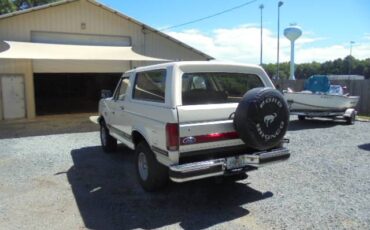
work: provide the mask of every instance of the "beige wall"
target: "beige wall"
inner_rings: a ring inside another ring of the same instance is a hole
[[[122,36],[129,37],[134,51],[146,55],[172,60],[206,60],[206,57],[194,51],[151,31],[142,29],[142,26],[126,19],[112,12],[95,5],[85,0],[73,2],[2,19],[0,19],[0,40],[23,41],[32,41],[32,34],[42,31],[64,33],[118,36]],[[110,72],[125,71],[134,66],[149,64],[144,62],[86,62],[56,61],[5,60],[0,60],[0,75],[6,73],[13,73],[25,75],[26,100],[27,108],[27,117],[32,119],[35,115],[35,108],[33,78],[33,72],[45,72],[49,71],[54,72]],[[81,28],[81,23],[85,24],[85,29]]]

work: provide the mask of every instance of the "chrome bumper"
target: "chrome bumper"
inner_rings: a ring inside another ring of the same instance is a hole
[[[269,164],[274,163],[281,161],[287,160],[290,156],[289,150],[285,148],[273,149],[275,150],[267,151],[257,152],[253,154],[247,154],[223,158],[209,160],[179,165],[169,166],[169,175],[171,180],[177,182],[182,182],[200,179],[210,177],[231,174],[239,173],[255,169]]]

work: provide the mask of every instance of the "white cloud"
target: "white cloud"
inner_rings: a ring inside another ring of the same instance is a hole
[[[178,32],[166,32],[171,36],[188,44],[214,57],[219,60],[258,64],[260,59],[260,28],[255,25],[243,25],[230,29],[222,28],[214,30],[209,34],[202,33],[201,31],[195,29]],[[323,47],[317,46],[317,42],[328,39],[321,37],[314,37],[312,33],[303,34],[296,42],[296,63],[316,61],[321,62],[329,60],[333,60],[339,58],[343,58],[349,54],[349,49],[348,44],[340,44]],[[263,29],[263,63],[275,63],[277,56],[277,42],[276,35],[267,29]],[[370,41],[353,46],[353,56],[362,59],[370,57]],[[280,43],[280,62],[289,61],[290,57],[290,43],[281,32]]]
[[[365,33],[363,37],[364,40],[370,40],[370,33]]]

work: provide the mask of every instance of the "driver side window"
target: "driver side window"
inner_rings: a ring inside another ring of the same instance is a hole
[[[115,100],[118,100],[123,101],[125,99],[127,92],[127,91],[129,84],[129,78],[127,77],[122,79],[121,80],[118,90],[117,88],[117,91],[115,96]]]

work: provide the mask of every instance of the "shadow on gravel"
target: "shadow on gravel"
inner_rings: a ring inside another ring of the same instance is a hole
[[[155,193],[147,193],[137,184],[134,166],[134,153],[121,145],[119,153],[109,155],[102,152],[101,147],[92,147],[73,150],[71,154],[74,164],[67,172],[67,176],[86,227],[90,229],[152,229],[178,223],[183,229],[201,229],[238,218],[249,214],[249,211],[239,206],[274,196],[271,192],[262,193],[241,183],[216,184],[213,180],[204,180],[180,184],[172,183],[162,191]]]
[[[370,143],[366,144],[360,145],[357,147],[363,150],[370,151]]]
[[[325,119],[326,120],[317,119],[307,120],[309,119],[302,121],[297,120],[293,120],[289,122],[288,131],[295,131],[309,129],[318,129],[329,128],[333,127],[337,125],[341,125],[346,124],[342,122],[337,120],[329,120]]]

